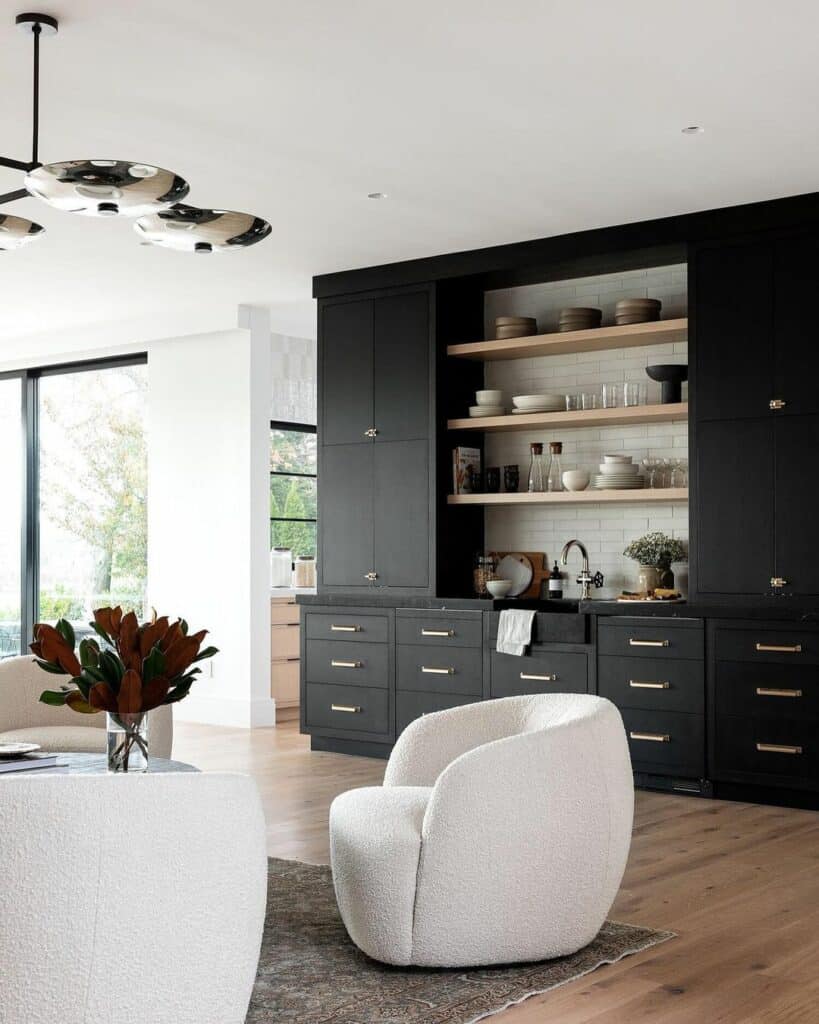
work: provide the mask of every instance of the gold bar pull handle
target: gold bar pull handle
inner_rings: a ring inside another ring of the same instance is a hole
[[[629,680],[629,687],[639,689],[666,690],[670,688],[670,683],[667,681],[649,681]]]
[[[433,667],[421,666],[421,672],[427,674],[455,675],[455,669],[452,667]]]
[[[641,640],[633,638],[629,638],[629,645],[633,647],[642,647],[665,648],[670,646],[670,641],[666,640]]]
[[[765,696],[787,698],[801,698],[804,692],[800,689],[788,689],[778,688],[756,687],[756,694],[760,696]]]
[[[802,644],[786,645],[765,644],[760,642],[756,642],[755,647],[756,651],[761,652],[786,653],[802,653]]]
[[[331,624],[330,630],[334,632],[361,632],[362,627],[355,625],[349,625]]]
[[[769,408],[774,411],[778,411],[784,408],[787,404],[785,400],[779,399],[773,399],[769,401]]]
[[[361,713],[363,709],[359,706],[351,706],[347,705],[331,704],[331,710],[335,712],[352,713]]]
[[[430,629],[421,627],[421,636],[432,637],[442,637],[449,638],[454,636],[455,632],[453,629],[443,630]]]
[[[659,743],[670,742],[670,734],[659,734],[631,731],[630,731],[629,735],[631,739],[639,741],[657,742]]]
[[[788,581],[784,578],[780,577],[772,577],[770,580],[770,584],[772,588],[776,589],[780,589],[788,585]]]
[[[331,667],[335,668],[354,669],[362,668],[363,664],[361,661],[349,661],[332,659],[330,663]]]
[[[766,752],[779,753],[793,755],[801,755],[804,749],[798,745],[791,745],[764,743],[756,742],[756,748],[758,752]]]
[[[556,674],[533,674],[521,672],[520,677],[521,680],[530,681],[554,682],[558,680]]]

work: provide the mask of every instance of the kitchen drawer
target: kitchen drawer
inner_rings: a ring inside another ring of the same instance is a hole
[[[389,649],[388,645],[325,640],[309,640],[306,645],[305,679],[309,683],[336,683],[348,685],[388,688],[389,683]]]
[[[715,669],[714,690],[715,710],[718,715],[749,715],[794,718],[819,718],[819,673],[813,668],[791,663],[780,663],[717,662]]]
[[[294,657],[299,658],[299,647],[300,631],[298,621],[294,624],[287,624],[271,625],[271,648],[270,652],[271,660],[284,660]]]
[[[601,656],[598,660],[598,693],[620,707],[639,708],[702,714],[704,710],[704,666],[702,662],[688,659],[661,659],[627,656]]]
[[[715,725],[715,739],[714,774],[715,778],[743,776],[748,780],[787,785],[794,781],[812,788],[819,788],[819,739],[815,723],[788,719],[718,716]]]
[[[719,628],[715,630],[714,650],[717,661],[744,661],[748,662],[814,665],[819,664],[819,633],[793,628],[772,630],[751,627],[741,629]]]
[[[384,689],[314,683],[307,683],[305,689],[305,724],[307,728],[335,729],[345,732],[361,732],[379,734],[390,733],[389,710],[389,692]]]
[[[423,617],[403,615],[400,611],[396,615],[396,636],[398,644],[413,644],[444,647],[469,647],[480,648],[482,643],[482,616],[478,614],[468,619],[447,616],[434,613]]]
[[[649,658],[654,659],[702,659],[704,652],[703,632],[700,622],[694,628],[684,627],[677,623],[671,623],[646,618],[631,620],[628,624],[601,619],[598,625],[598,654]]]
[[[674,774],[700,778],[705,776],[705,745],[704,716],[676,712],[623,708],[621,712],[624,722],[634,769],[655,774]]]
[[[298,659],[292,660],[275,662],[271,663],[271,695],[278,703],[299,704],[299,683],[300,665]]]
[[[305,614],[307,639],[328,639],[369,643],[386,643],[389,638],[389,621],[386,615],[357,614],[353,613],[330,613],[309,611]]]
[[[298,624],[300,619],[299,606],[290,600],[286,602],[274,600],[271,603],[271,624]]]
[[[474,702],[474,698],[449,694],[443,694],[423,692],[401,692],[396,695],[396,735],[400,734],[411,722],[425,714],[467,704]]]
[[[588,659],[585,653],[553,652],[534,646],[531,654],[520,657],[502,654],[494,650],[491,654],[491,681],[490,690],[492,698],[541,693],[586,693],[588,688]]]
[[[588,642],[588,625],[589,617],[586,613],[572,612],[535,613],[532,629],[532,643],[561,643],[584,644]],[[494,648],[496,642],[500,612],[488,612],[486,614],[488,639]]]
[[[397,689],[401,691],[426,691],[430,692],[482,696],[482,668],[483,657],[481,649],[455,648],[444,650],[439,646],[399,645],[397,649]]]

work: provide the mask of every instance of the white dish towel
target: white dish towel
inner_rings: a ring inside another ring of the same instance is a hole
[[[535,614],[535,610],[505,609],[500,612],[496,648],[497,652],[521,657],[525,652],[526,647],[531,643],[532,626]]]

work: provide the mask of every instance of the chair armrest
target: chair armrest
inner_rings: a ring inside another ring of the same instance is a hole
[[[69,677],[48,674],[39,667],[31,656],[21,656],[0,660],[0,732],[46,725],[65,724],[66,715],[77,715],[65,708],[54,708],[39,702],[40,695],[46,690],[57,690]]]

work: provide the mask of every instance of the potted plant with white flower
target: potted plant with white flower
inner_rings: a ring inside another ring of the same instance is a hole
[[[669,537],[661,531],[653,531],[631,542],[624,550],[623,554],[637,562],[639,567],[638,589],[650,594],[660,586],[672,588],[674,584],[674,578],[671,568],[672,562],[684,561],[687,557],[684,543],[678,539]]]

